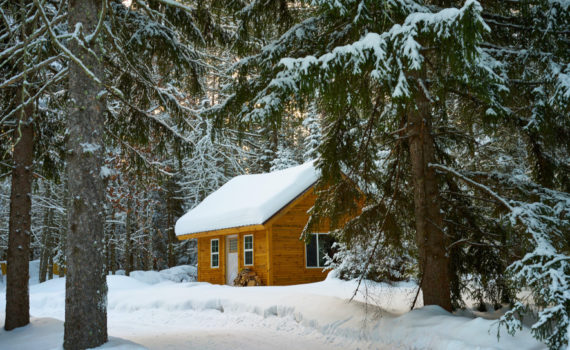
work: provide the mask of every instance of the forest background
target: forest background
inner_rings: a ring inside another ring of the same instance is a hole
[[[52,265],[69,269],[69,301],[93,300],[95,338],[87,344],[100,344],[106,337],[106,321],[101,299],[106,290],[104,276],[119,270],[158,270],[181,264],[195,264],[195,241],[178,242],[172,229],[177,218],[235,175],[280,170],[315,158],[322,175],[317,185],[318,195],[304,238],[325,219],[334,226],[365,201],[363,213],[332,233],[338,241],[337,254],[329,263],[344,277],[384,281],[415,280],[423,289],[424,302],[450,310],[463,307],[466,296],[479,300],[481,309],[511,305],[501,322],[511,334],[522,327],[521,318],[534,314],[533,335],[554,350],[568,345],[570,304],[570,121],[569,0],[439,1],[392,0],[232,1],[150,0],[112,1],[5,0],[0,2],[0,259],[9,261],[6,330],[29,323],[27,260],[40,259],[40,282],[52,277]],[[74,346],[73,330],[66,328],[66,349]],[[533,298],[520,300],[516,297],[524,288]],[[77,285],[90,286],[76,295],[72,292]]]

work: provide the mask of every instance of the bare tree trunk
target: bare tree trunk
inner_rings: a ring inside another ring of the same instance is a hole
[[[33,179],[33,151],[34,141],[33,120],[34,104],[32,103],[19,110],[18,126],[14,132],[13,163],[11,182],[9,225],[9,231],[7,257],[7,272],[5,322],[4,329],[9,330],[29,324],[29,269],[31,222],[31,190]],[[27,42],[27,36],[32,30],[32,24],[26,23],[26,0],[20,0],[21,38],[23,42]],[[25,75],[22,84],[18,89],[16,95],[17,104],[22,104],[31,96],[27,90],[26,76]],[[25,44],[18,68],[22,72],[26,70],[30,55]]]
[[[66,262],[63,255],[60,255],[60,259],[59,257],[57,264],[58,268],[58,277],[62,278],[65,277],[66,268]]]
[[[145,241],[144,262],[144,270],[148,271],[153,269],[152,262],[153,262],[152,249],[153,251],[152,245],[152,241],[150,231],[151,230],[145,229]]]
[[[42,243],[40,255],[39,283],[45,282],[47,274],[49,257],[52,253],[52,237],[51,227],[53,223],[53,209],[49,207],[46,211],[44,219],[44,227],[42,231]]]
[[[33,151],[34,135],[32,123],[33,105],[31,104],[22,110],[19,126],[15,132],[16,143],[13,150],[13,162],[10,203],[9,230],[7,261],[6,308],[5,329],[9,330],[27,325],[29,321],[29,290],[28,286],[31,226],[31,190],[33,178],[32,168],[33,162]],[[23,86],[19,93],[18,101],[23,102],[26,98]]]
[[[172,214],[169,209],[167,222],[168,224],[166,231],[168,235],[168,254],[167,259],[168,267],[174,267],[176,264],[176,259],[174,249],[174,245],[175,235],[173,231],[174,226],[172,216]]]
[[[47,272],[47,276],[48,280],[54,279],[53,278],[53,255],[52,253],[49,257],[48,264]]]
[[[125,228],[126,232],[125,245],[125,251],[124,255],[125,259],[125,275],[129,276],[133,268],[133,263],[132,240],[132,213],[133,209],[132,200],[132,191],[130,191],[128,200],[127,201],[127,212]]]
[[[416,239],[419,252],[420,266],[423,276],[422,286],[424,305],[437,305],[451,312],[449,263],[445,248],[445,239],[443,231],[443,217],[440,211],[440,200],[437,179],[434,169],[428,166],[434,159],[434,141],[431,131],[431,115],[429,102],[418,83],[418,92],[416,98],[416,109],[409,112],[409,139],[410,157],[412,165],[412,174],[414,186],[414,197],[416,228]]]
[[[69,70],[69,88],[70,104],[67,124],[69,132],[68,144],[67,176],[70,200],[68,210],[67,265],[65,322],[64,329],[64,349],[68,350],[98,347],[107,341],[107,290],[104,255],[105,191],[104,180],[100,175],[104,153],[104,104],[98,93],[103,89],[76,63],[70,61]],[[80,22],[86,37],[95,31],[101,9],[102,1],[93,0],[69,1],[68,28],[76,28]],[[72,39],[69,48],[95,76],[102,80],[104,75],[104,69],[101,57],[96,57],[83,49]],[[89,44],[95,55],[100,55],[101,37]]]
[[[116,260],[116,253],[115,234],[116,226],[117,225],[113,224],[113,231],[112,231],[109,243],[109,248],[110,256],[109,260],[110,270],[113,275],[115,275],[117,267]]]

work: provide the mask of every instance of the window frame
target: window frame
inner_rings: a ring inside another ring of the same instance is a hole
[[[216,239],[211,239],[210,242],[210,266],[212,269],[216,269],[220,267],[220,241],[217,237]],[[216,241],[217,243],[217,252],[213,252],[213,242]],[[217,257],[217,266],[214,266],[213,263],[213,258],[215,254]]]
[[[305,268],[308,269],[322,269],[326,267],[327,266],[319,266],[320,264],[320,258],[318,255],[320,250],[319,247],[319,236],[322,235],[329,235],[329,232],[318,232],[316,233],[310,233],[310,235],[315,235],[316,237],[316,250],[317,256],[316,258],[317,266],[308,266],[307,251],[308,244],[306,243],[304,244],[305,248],[305,252],[304,256],[305,262]]]
[[[254,239],[253,234],[248,234],[243,236],[243,265],[246,266],[253,266],[254,264]],[[247,237],[251,237],[251,248],[247,249],[246,248],[246,239]],[[251,252],[251,264],[247,264],[246,260],[246,256],[247,252]]]

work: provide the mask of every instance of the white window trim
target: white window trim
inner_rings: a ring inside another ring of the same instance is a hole
[[[249,235],[244,235],[243,242],[243,259],[244,266],[253,266],[254,264],[254,252],[253,254],[254,248],[254,239],[253,234],[247,234]],[[246,249],[245,246],[246,237],[251,237],[252,247],[251,249]],[[251,250],[252,256],[252,260],[251,264],[246,264],[246,252],[250,252]]]
[[[220,249],[220,243],[219,239],[211,239],[210,242],[210,267],[213,268],[219,268],[220,264],[220,253],[219,255]],[[213,241],[217,241],[218,245],[218,250],[217,252],[213,252],[212,250],[213,246]],[[216,255],[218,256],[218,264],[217,266],[213,266],[213,256]]]
[[[322,269],[326,267],[324,266],[308,266],[307,255],[307,248],[308,244],[305,244],[305,252],[304,256],[305,262],[305,268],[308,269]],[[318,240],[319,235],[329,235],[329,233],[327,232],[314,232],[316,233],[311,233],[311,235],[316,235],[317,253],[317,255],[319,251],[319,247],[318,243],[319,239]],[[317,257],[317,265],[319,265],[320,260],[318,256]]]

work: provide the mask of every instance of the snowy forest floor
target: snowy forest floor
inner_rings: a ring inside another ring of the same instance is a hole
[[[394,286],[368,282],[356,296],[353,301],[349,302],[356,285],[353,281],[343,281],[330,277],[319,283],[282,287],[256,287],[240,288],[188,281],[196,270],[192,267],[183,266],[159,272],[135,272],[129,277],[118,275],[108,277],[108,328],[110,341],[100,349],[270,349],[274,350],[287,349],[475,349],[540,349],[545,347],[533,339],[527,328],[513,337],[503,331],[497,340],[497,325],[495,320],[476,317],[471,313],[463,311],[461,316],[450,314],[437,307],[428,307],[408,312],[416,289],[414,284],[402,283]],[[30,282],[31,325],[9,332],[0,329],[0,349],[61,349],[65,303],[65,278],[58,278],[40,284],[33,277]],[[5,282],[0,287],[0,322],[4,324],[5,296]],[[32,262],[31,276],[35,269]]]

